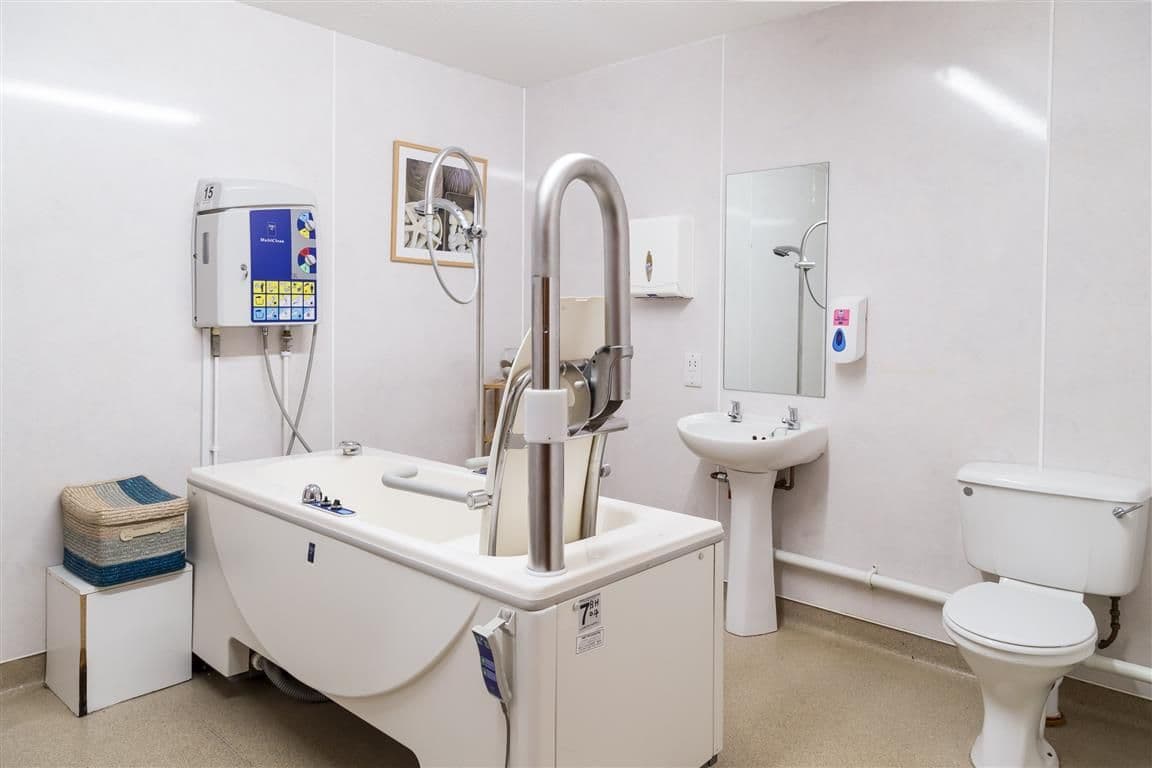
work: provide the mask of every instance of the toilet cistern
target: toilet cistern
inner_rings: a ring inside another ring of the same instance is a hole
[[[725,467],[731,493],[731,523],[728,533],[729,567],[725,625],[729,632],[740,635],[754,635],[774,632],[777,628],[772,530],[772,503],[777,474],[781,470],[816,460],[826,451],[828,434],[826,425],[801,422],[797,410],[791,406],[783,421],[744,415],[743,409],[735,408],[739,420],[731,419],[732,413],[704,413],[683,417],[677,423],[678,433],[688,449],[702,459]]]

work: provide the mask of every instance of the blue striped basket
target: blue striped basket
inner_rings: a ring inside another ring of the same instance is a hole
[[[169,493],[141,475],[129,478],[87,485],[66,487],[61,494],[64,531],[64,565],[68,570],[95,586],[109,586],[180,570],[185,565],[187,500]]]

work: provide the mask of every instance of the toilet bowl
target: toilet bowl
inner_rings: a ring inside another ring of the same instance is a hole
[[[1053,749],[1043,736],[1046,697],[1056,682],[1073,667],[1093,654],[1098,634],[1094,618],[1077,593],[1004,579],[972,585],[955,592],[943,606],[943,626],[980,684],[984,708],[983,725],[969,755],[974,768],[1054,768],[1060,764]]]

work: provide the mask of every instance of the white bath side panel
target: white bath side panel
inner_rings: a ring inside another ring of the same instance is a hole
[[[193,653],[226,678],[249,671],[248,648],[267,654],[244,620],[226,584],[210,529],[208,506],[220,498],[189,486],[188,540],[187,559],[195,565],[193,613]]]
[[[582,768],[593,765],[648,766],[699,768],[715,754],[715,652],[717,615],[715,605],[715,547],[710,546],[561,604],[557,610],[557,705],[556,766]],[[581,613],[575,609],[582,599],[600,593],[600,624],[580,631]]]

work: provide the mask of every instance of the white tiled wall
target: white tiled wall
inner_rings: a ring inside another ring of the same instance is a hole
[[[1152,461],[1152,343],[1150,339],[1152,275],[1152,186],[1150,182],[1152,63],[1149,56],[1152,7],[1147,3],[1058,3],[1055,15],[1055,53],[1053,74],[1051,187],[1045,323],[1046,337],[1043,444],[1045,464],[1148,477]],[[1139,589],[1121,602],[1123,630],[1108,653],[1148,665],[1152,659],[1152,541]],[[1108,601],[1097,596],[1089,601],[1104,627]]]
[[[0,476],[0,661],[43,650],[44,567],[61,561],[58,491],[67,484],[145,473],[177,493],[200,456],[201,335],[192,327],[189,276],[192,196],[199,175],[268,178],[308,188],[317,193],[322,304],[335,308],[322,330],[303,432],[319,449],[345,437],[459,461],[470,452],[472,400],[464,383],[472,377],[473,314],[442,297],[428,268],[389,264],[392,140],[458,143],[491,159],[489,350],[499,354],[496,340],[520,334],[522,90],[358,42],[304,23],[235,3],[6,3],[0,4],[3,82],[2,281],[2,462]],[[257,331],[225,331],[221,372],[221,460],[277,454],[280,430],[259,354]],[[304,375],[305,354],[290,362],[291,402]]]
[[[695,299],[636,299],[632,301],[632,341],[636,351],[632,366],[632,398],[624,407],[630,428],[608,438],[607,459],[614,472],[603,484],[605,494],[684,512],[711,506],[714,489],[705,469],[681,447],[675,429],[676,416],[710,409],[716,398],[715,368],[719,363],[718,334],[719,264],[722,230],[720,159],[720,96],[716,87],[721,71],[721,42],[715,39],[527,90],[526,150],[529,185],[534,184],[551,161],[568,152],[584,152],[601,158],[616,175],[626,196],[630,218],[683,214],[694,219]],[[578,182],[569,188],[562,216],[561,295],[602,294],[602,239],[599,212],[588,188]],[[701,390],[682,386],[684,352],[702,351],[706,385]],[[533,209],[535,188],[529,187],[528,206]]]
[[[475,305],[459,306],[443,294],[428,266],[390,262],[393,138],[434,146],[459,145],[488,160],[485,327],[487,374],[495,377],[502,348],[519,345],[521,336],[522,222],[522,89],[469,74],[338,34],[334,67],[335,171],[338,216],[339,300],[336,310],[335,439],[349,439],[446,461],[461,461],[473,453]],[[459,294],[467,294],[474,276],[471,270],[445,269],[445,277]]]
[[[1065,466],[1146,476],[1152,473],[1149,288],[1149,5],[1061,2],[1055,10],[1055,61],[1050,60],[1050,4],[903,4],[848,4],[527,90],[529,179],[559,150],[599,152],[619,174],[631,210],[646,215],[672,211],[677,200],[695,200],[697,220],[723,221],[715,169],[697,175],[679,166],[706,157],[734,172],[830,160],[829,296],[859,292],[870,296],[869,355],[855,366],[829,369],[827,398],[796,398],[723,391],[699,399],[678,385],[677,365],[701,331],[718,333],[705,348],[706,377],[718,383],[720,284],[700,291],[674,325],[634,301],[634,325],[664,329],[637,346],[637,377],[663,372],[658,385],[637,390],[625,409],[633,424],[620,451],[640,450],[646,461],[626,457],[607,490],[614,495],[726,519],[727,501],[711,492],[671,430],[678,416],[741,399],[752,412],[775,413],[794,402],[805,417],[828,420],[831,440],[827,457],[797,472],[798,488],[775,497],[780,547],[952,591],[980,577],[963,559],[954,473],[960,464],[975,459],[1034,462]],[[782,567],[779,578],[783,595],[942,639],[938,607]],[[1125,602],[1125,630],[1112,653],[1142,664],[1152,661],[1149,572],[1142,587]],[[585,208],[565,235],[566,248],[594,251],[595,213]],[[697,253],[697,276],[721,273],[719,231],[713,247]],[[711,120],[706,107],[722,98],[723,136],[690,130]],[[1052,144],[1046,139],[1050,66],[1053,86]],[[1107,683],[1149,694],[1148,688],[1112,678]],[[1088,599],[1106,627],[1103,598]],[[1051,205],[1045,205],[1051,148]],[[710,57],[722,48],[722,68]]]

